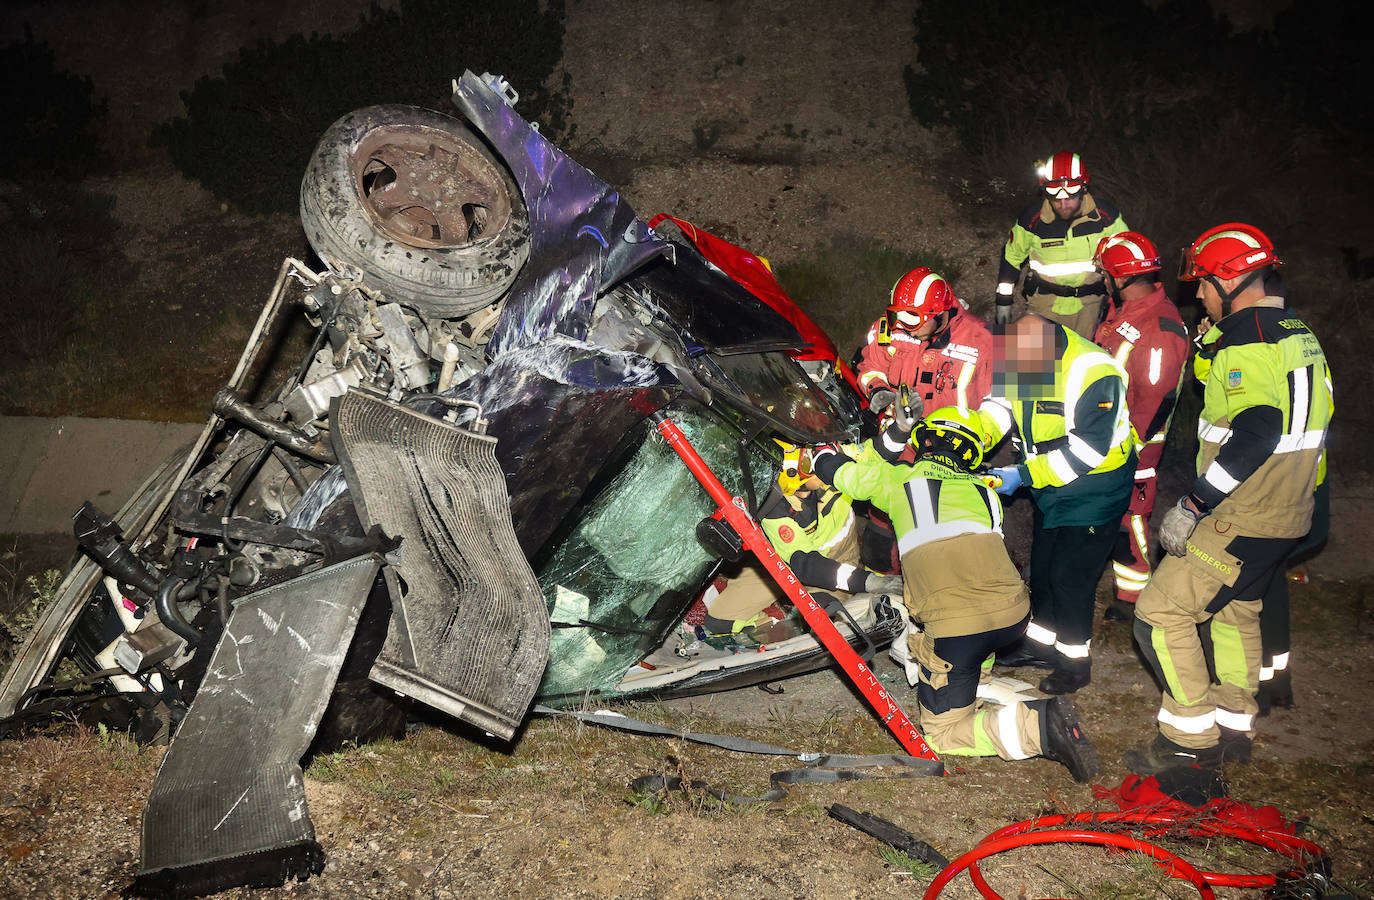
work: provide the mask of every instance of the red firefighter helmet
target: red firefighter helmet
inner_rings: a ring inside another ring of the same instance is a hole
[[[1083,165],[1079,154],[1066,150],[1061,150],[1036,167],[1040,186],[1053,197],[1061,198],[1071,196],[1082,190],[1090,182],[1090,177]]]
[[[957,301],[947,281],[926,267],[918,267],[903,275],[894,285],[887,310],[889,331],[914,332],[928,321],[952,309]]]
[[[1159,271],[1161,267],[1159,252],[1150,240],[1138,232],[1127,231],[1103,237],[1099,242],[1092,261],[1095,266],[1119,281],[1123,281],[1133,276]]]
[[[1179,275],[1180,281],[1195,281],[1208,276],[1230,279],[1266,266],[1276,266],[1281,264],[1268,237],[1256,227],[1243,223],[1227,223],[1210,229],[1202,234],[1188,247],[1183,249]]]

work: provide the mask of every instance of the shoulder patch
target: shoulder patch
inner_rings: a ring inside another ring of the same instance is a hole
[[[1226,379],[1226,386],[1228,390],[1233,389],[1239,389],[1242,385],[1242,371],[1239,369],[1231,369],[1227,372]]]
[[[1189,340],[1189,336],[1185,327],[1181,322],[1166,316],[1159,317],[1159,330],[1163,333],[1171,333],[1182,337],[1185,341]]]
[[[789,525],[782,525],[779,529],[779,538],[785,543],[790,543],[794,541],[795,537],[795,532]]]

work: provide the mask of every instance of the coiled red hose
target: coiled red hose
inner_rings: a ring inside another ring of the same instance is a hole
[[[967,868],[971,879],[985,900],[1003,900],[984,879],[976,862],[989,856],[1019,847],[1056,843],[1083,843],[1113,846],[1147,855],[1173,877],[1191,882],[1206,900],[1213,898],[1213,886],[1254,888],[1273,887],[1280,878],[1302,878],[1316,865],[1322,875],[1328,874],[1326,851],[1317,844],[1292,835],[1228,822],[1194,819],[1174,813],[1130,811],[1047,816],[1015,823],[991,833],[974,848],[942,870],[924,894],[924,900],[934,900],[955,875]],[[1181,826],[1192,836],[1228,837],[1252,843],[1290,858],[1299,864],[1297,868],[1275,874],[1246,875],[1201,871],[1174,853],[1127,834],[1061,826],[1089,824],[1146,825],[1145,835],[1163,835]]]

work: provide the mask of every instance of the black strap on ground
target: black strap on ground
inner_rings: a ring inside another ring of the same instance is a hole
[[[581,712],[536,705],[533,710],[537,714],[568,717],[592,724],[638,734],[675,737],[736,752],[794,757],[803,767],[773,773],[769,778],[773,788],[759,797],[747,797],[714,790],[705,782],[695,781],[684,783],[680,777],[659,775],[643,776],[630,784],[636,794],[665,794],[679,790],[711,797],[719,802],[733,804],[777,802],[787,796],[786,785],[805,783],[834,783],[852,780],[893,777],[940,776],[944,771],[942,762],[904,754],[847,755],[805,752],[733,736],[685,731],[644,722],[611,711]],[[883,766],[901,767],[904,771],[888,775],[876,775],[855,770]]]
[[[868,813],[860,812],[840,804],[832,804],[827,811],[830,816],[876,838],[910,857],[944,870],[951,862],[927,842],[922,841],[890,821]]]
[[[818,767],[841,769],[887,766],[901,766],[911,769],[910,775],[939,775],[943,773],[943,765],[937,760],[926,759],[906,754],[889,754],[853,755],[801,752],[780,746],[733,736],[685,731],[640,721],[609,710],[586,712],[556,709],[542,705],[535,705],[533,712],[540,715],[569,717],[588,723],[633,733],[680,738],[737,752],[793,757],[809,769]]]

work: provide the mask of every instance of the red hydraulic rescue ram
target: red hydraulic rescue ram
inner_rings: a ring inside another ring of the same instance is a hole
[[[882,687],[877,678],[834,625],[825,611],[802,585],[788,566],[776,553],[767,537],[749,513],[743,500],[730,494],[695,449],[680,428],[660,411],[652,416],[657,429],[719,507],[717,515],[729,524],[792,601],[822,645],[828,650],[905,750],[914,756],[934,761],[938,758],[892,696]]]

